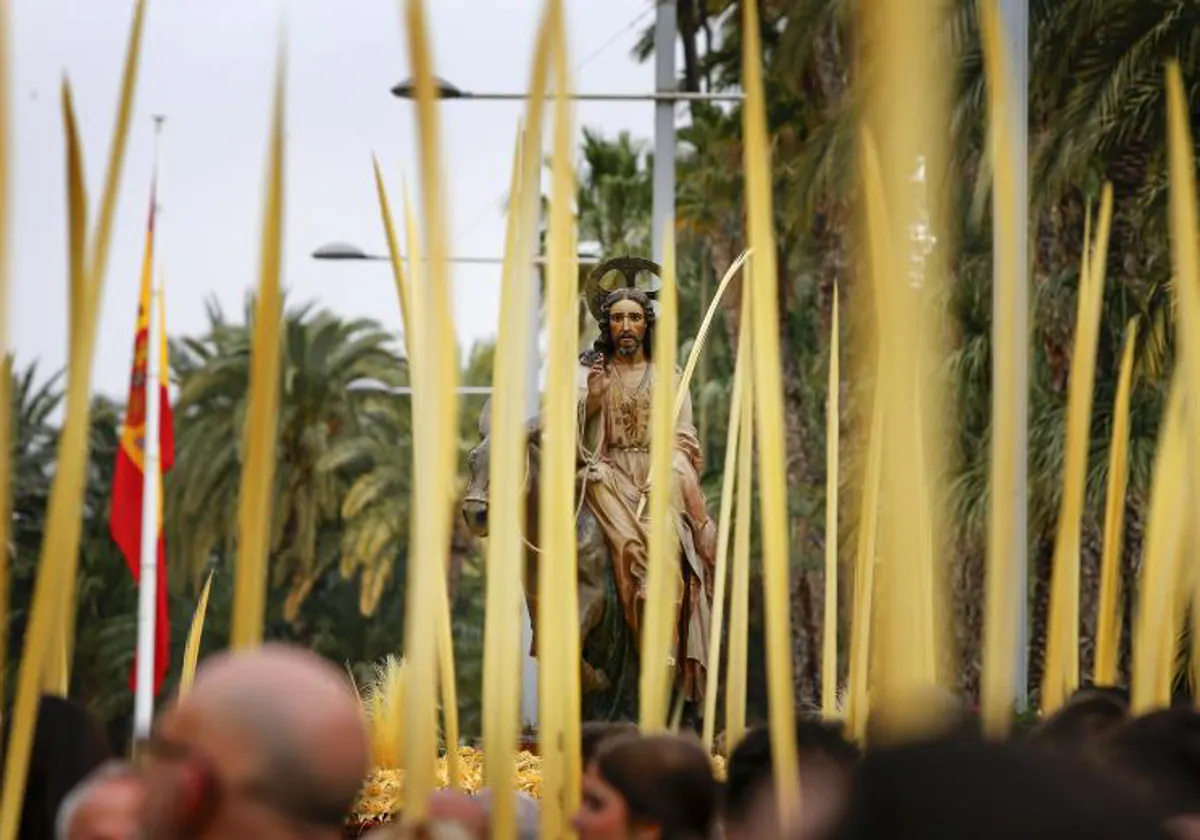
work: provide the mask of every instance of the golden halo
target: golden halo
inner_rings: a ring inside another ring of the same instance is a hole
[[[607,260],[596,267],[591,273],[585,283],[583,292],[589,311],[599,323],[601,306],[608,295],[619,288],[639,289],[650,297],[653,306],[657,309],[657,295],[661,285],[661,266],[651,260],[639,257],[625,256]],[[644,272],[651,274],[652,278],[648,283],[638,284],[638,275]],[[615,284],[610,278],[616,273],[619,278]]]

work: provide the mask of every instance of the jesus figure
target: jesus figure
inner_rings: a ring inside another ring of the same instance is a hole
[[[658,371],[653,360],[654,312],[647,294],[635,288],[619,288],[606,296],[599,311],[599,335],[591,349],[580,355],[578,400],[581,427],[579,441],[584,498],[605,535],[624,616],[635,635],[639,634],[645,593],[648,552],[648,506],[643,502],[649,491],[651,404],[656,375],[674,375],[678,385],[679,371]],[[692,703],[703,700],[716,544],[716,526],[708,514],[699,478],[702,467],[702,450],[693,424],[690,397],[686,397],[675,431],[672,470],[671,519],[679,539],[680,557],[676,611],[674,661],[684,698]]]

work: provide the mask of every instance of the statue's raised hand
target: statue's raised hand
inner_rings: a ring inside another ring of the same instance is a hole
[[[612,372],[606,367],[604,356],[600,355],[593,363],[589,371],[587,382],[589,399],[598,399],[605,393],[611,380]]]

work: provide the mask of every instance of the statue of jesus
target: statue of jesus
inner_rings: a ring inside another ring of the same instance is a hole
[[[580,422],[579,444],[584,498],[604,533],[625,618],[635,635],[639,634],[645,594],[648,553],[648,505],[642,504],[649,491],[651,405],[654,381],[657,375],[675,375],[678,384],[679,371],[658,371],[653,361],[654,311],[648,294],[636,288],[619,288],[605,296],[598,312],[599,334],[592,348],[580,355],[578,398]],[[708,514],[699,479],[703,455],[692,421],[691,398],[685,398],[674,439],[671,510],[680,548],[680,580],[675,627],[675,665],[684,699],[694,703],[703,699],[716,546],[716,526]]]

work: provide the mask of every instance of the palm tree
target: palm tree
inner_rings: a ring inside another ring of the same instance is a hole
[[[412,435],[410,395],[402,395],[394,401],[380,401],[360,412],[358,426],[352,433],[339,436],[321,462],[320,469],[354,476],[344,498],[341,513],[344,525],[341,536],[341,572],[346,578],[361,573],[360,608],[364,616],[373,614],[392,576],[395,559],[407,554],[412,487]],[[447,590],[453,603],[465,562],[477,550],[458,515],[454,517]],[[472,347],[461,378],[465,385],[486,385],[490,383],[495,345],[483,342]],[[479,405],[465,399],[460,406],[460,455],[464,457],[475,444]]]
[[[339,520],[352,476],[343,471],[322,469],[322,463],[340,437],[358,432],[365,414],[394,399],[388,390],[404,382],[403,360],[390,348],[394,338],[372,320],[343,321],[330,313],[304,306],[286,313],[283,340],[283,361],[272,538],[273,584],[288,586],[287,617],[294,617],[315,581],[340,555],[340,541],[321,526]],[[195,580],[216,548],[233,549],[237,530],[237,503],[241,469],[241,446],[250,368],[250,317],[241,325],[229,324],[216,305],[210,305],[208,334],[178,343],[173,357],[180,393],[176,408],[177,456],[167,489],[169,531],[179,549],[179,563]]]
[[[713,45],[712,17],[720,15],[720,10],[730,4],[724,0],[678,0],[676,7],[676,23],[684,54],[683,90],[694,92],[701,91],[701,83],[711,86],[711,76],[708,70],[708,63],[703,60],[700,41],[703,35],[706,53],[711,53]],[[653,54],[655,41],[654,26],[652,25],[643,30],[640,38],[633,50],[633,55],[643,62]]]
[[[1142,323],[1135,363],[1139,378],[1132,405],[1131,477],[1127,506],[1131,528],[1125,548],[1126,567],[1131,569],[1140,550],[1138,525],[1144,512],[1153,445],[1172,348],[1166,215],[1164,65],[1168,59],[1180,60],[1194,124],[1200,111],[1200,93],[1194,84],[1200,65],[1196,28],[1200,23],[1200,7],[1180,3],[1074,0],[1060,3],[1038,2],[1031,5],[1030,123],[1035,247],[1031,421],[1031,558],[1035,558],[1033,683],[1037,684],[1042,625],[1063,466],[1063,424],[1085,206],[1096,206],[1101,181],[1112,181],[1116,200],[1099,355],[1083,565],[1085,632],[1091,629],[1099,544],[1097,512],[1102,504],[1116,369],[1128,319],[1136,314]],[[958,15],[962,88],[955,117],[961,127],[982,126],[983,87],[974,4],[961,3]],[[977,263],[959,274],[959,283],[985,284],[991,266]],[[959,139],[967,158],[981,154],[977,127]],[[1084,632],[1084,662],[1089,661],[1090,639]],[[983,337],[990,328],[990,317],[979,322]],[[978,235],[968,224],[962,234],[968,240]],[[986,398],[986,382],[973,399]],[[977,196],[988,186],[983,180],[976,187]],[[986,213],[975,218],[986,229]]]
[[[607,140],[598,131],[585,127],[583,131],[582,163],[580,167],[577,197],[580,239],[597,241],[606,256],[644,253],[649,247],[650,229],[651,182],[644,143],[634,140],[627,131],[621,132],[615,140]]]
[[[1137,314],[1142,322],[1137,359],[1139,385],[1134,394],[1133,467],[1128,503],[1132,523],[1140,521],[1165,374],[1169,370],[1172,340],[1166,235],[1165,122],[1163,67],[1168,58],[1180,60],[1194,121],[1200,113],[1198,7],[1164,0],[1072,0],[1031,3],[1030,134],[1032,146],[1034,285],[1030,461],[1031,555],[1034,559],[1035,652],[1040,638],[1063,467],[1063,426],[1085,206],[1096,204],[1102,180],[1114,183],[1117,202],[1111,243],[1092,432],[1093,468],[1089,475],[1089,511],[1085,523],[1084,600],[1091,600],[1098,543],[1097,506],[1101,504],[1116,365],[1128,318]],[[948,0],[950,14],[945,42],[957,63],[960,86],[953,107],[954,152],[949,179],[956,254],[952,309],[960,340],[953,367],[960,431],[954,501],[959,513],[957,539],[962,603],[977,603],[982,584],[982,522],[985,513],[989,419],[991,224],[987,201],[989,169],[984,164],[985,91],[975,2]],[[795,0],[782,38],[795,61],[817,58],[817,40],[807,34],[835,26],[849,43],[860,0]],[[811,155],[821,159],[852,140],[856,118],[853,101],[830,109],[829,131],[816,133]],[[979,610],[974,607],[968,624],[958,630],[968,640],[965,661],[975,660]],[[863,47],[861,73],[879,72],[871,64],[872,50]],[[1138,551],[1136,527],[1126,545],[1127,563]]]
[[[12,528],[9,545],[4,549],[9,552],[8,591],[4,686],[6,691],[11,693],[22,649],[24,627],[41,545],[53,471],[58,430],[52,423],[52,417],[62,403],[61,373],[39,381],[36,361],[20,371],[16,368],[13,358],[8,356],[4,374],[12,377],[11,400],[12,423],[11,434]]]
[[[372,615],[391,576],[396,558],[406,552],[408,544],[408,526],[411,509],[412,440],[410,407],[397,402],[382,404],[361,413],[354,433],[338,436],[319,465],[324,472],[356,476],[343,497],[341,513],[344,524],[340,540],[341,574],[348,579],[361,571],[360,608],[364,616]]]
[[[90,460],[81,515],[83,519],[75,606],[77,630],[73,647],[72,693],[103,721],[132,711],[127,681],[136,632],[136,590],[125,561],[109,535],[108,520],[113,471],[119,442],[119,407],[102,397],[96,397],[91,408]],[[63,400],[60,372],[41,379],[36,362],[13,372],[13,504],[12,581],[7,658],[9,676],[16,673],[41,546],[59,430],[52,420]]]
[[[62,404],[64,396],[61,386],[61,373],[54,374],[42,381],[38,382],[38,367],[35,361],[19,372],[13,368],[12,402],[13,542],[14,575],[21,576],[31,575],[36,563],[43,533],[42,527],[52,479],[58,431],[51,419]]]
[[[1100,353],[1087,530],[1096,531],[1095,512],[1102,494],[1115,368],[1127,319],[1136,313],[1142,320],[1132,451],[1151,453],[1171,345],[1165,222],[1163,63],[1177,57],[1182,65],[1194,121],[1200,112],[1199,6],[1165,0],[1038,0],[1031,5],[1031,127],[1035,221],[1034,326],[1031,461],[1031,556],[1049,556],[1062,471],[1062,430],[1085,204],[1096,199],[1102,179],[1114,181],[1118,197]],[[879,72],[866,33],[855,28],[862,0],[760,0],[780,252],[780,293],[786,307],[783,330],[790,476],[802,518],[822,505],[804,489],[824,484],[818,451],[824,437],[811,409],[825,401],[823,384],[801,360],[822,358],[833,280],[858,299],[851,245],[855,136],[861,116],[855,83]],[[950,307],[959,337],[951,370],[960,426],[953,503],[961,514],[953,542],[966,662],[977,659],[978,599],[980,595],[990,412],[990,301],[991,247],[984,148],[986,102],[975,0],[946,0],[949,15],[942,43],[957,63],[959,88],[952,112],[953,150],[948,174],[951,229],[943,239],[957,243]],[[680,223],[685,235],[701,239],[716,264],[735,250],[741,232],[740,117],[693,104],[680,164]],[[708,33],[697,64],[712,88],[740,83],[739,4],[720,1],[701,4]],[[1132,466],[1130,521],[1139,521],[1149,465]],[[852,381],[842,424],[860,425],[862,381]],[[842,472],[855,487],[857,434],[842,432],[847,451]],[[842,539],[854,529],[853,505],[848,505]],[[649,57],[654,46],[647,36],[639,46],[639,57]],[[1049,564],[1041,563],[1035,589],[1043,589]],[[1136,526],[1126,547],[1130,559],[1137,548]],[[848,348],[859,346],[851,321]],[[729,313],[725,325],[736,332],[736,315]],[[1085,535],[1085,556],[1097,543]],[[714,358],[718,370],[727,372],[725,360]]]

